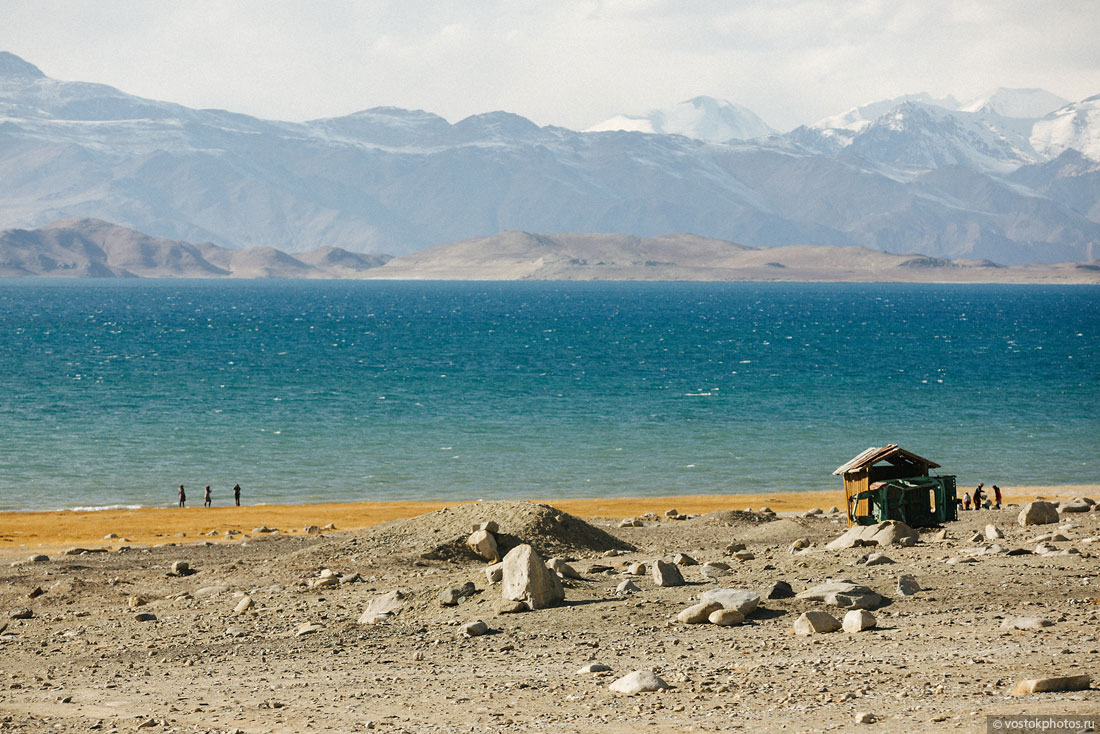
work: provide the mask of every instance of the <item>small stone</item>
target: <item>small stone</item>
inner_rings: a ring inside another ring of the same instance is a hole
[[[993,524],[987,524],[984,533],[986,539],[991,541],[996,540],[1004,539],[1004,533]]]
[[[482,619],[464,624],[460,629],[460,634],[467,637],[473,637],[486,635],[490,630],[487,624]]]
[[[948,540],[949,536],[946,527],[933,535],[933,540],[940,541]]]
[[[238,602],[233,611],[234,616],[243,614],[252,608],[254,603],[250,596],[245,596]]]
[[[576,671],[576,675],[586,675],[607,672],[612,670],[610,666],[599,663],[589,663]]]
[[[358,619],[358,624],[365,625],[374,625],[388,620],[399,612],[404,605],[404,595],[399,591],[395,590],[373,599]]]
[[[648,568],[647,564],[640,562],[636,562],[629,565],[626,570],[625,573],[629,575],[641,576],[646,574],[648,572]]]
[[[618,523],[618,527],[621,528],[642,527],[643,525],[642,521],[636,518],[625,518]]]
[[[842,624],[843,630],[848,633],[855,633],[875,627],[877,622],[874,616],[869,612],[865,610],[850,610],[845,614]]]
[[[741,542],[734,542],[726,546],[725,551],[730,554],[745,550],[747,546]]]
[[[507,600],[503,600],[496,605],[495,610],[498,615],[528,612],[530,608],[524,601]]]
[[[149,601],[147,599],[141,596],[136,595],[132,595],[128,597],[127,603],[130,608],[134,608],[146,605]]]
[[[107,533],[103,538],[104,540],[108,540],[115,539],[119,538],[120,536],[114,533]]]
[[[175,576],[187,576],[196,572],[192,569],[191,569],[188,562],[184,561],[174,561],[170,567],[170,573]]]
[[[763,599],[785,599],[794,597],[795,595],[792,588],[789,583],[781,580],[774,582],[762,591],[761,595]]]
[[[628,594],[637,592],[641,590],[639,586],[630,580],[623,580],[616,588],[616,592],[620,594]]]
[[[563,559],[558,558],[552,558],[546,562],[547,567],[561,578],[582,579],[582,576],[570,565]]]
[[[609,690],[618,693],[632,695],[643,692],[649,692],[671,688],[666,682],[650,670],[636,670],[613,681],[609,686]]]
[[[246,630],[240,626],[232,625],[227,627],[224,633],[225,636],[230,637],[238,638],[246,636],[247,634]]]
[[[873,713],[867,712],[858,712],[855,716],[855,724],[871,724],[876,721],[876,717]]]
[[[322,527],[322,531],[335,531],[336,527],[333,523],[329,523]]]
[[[911,596],[922,590],[921,587],[914,576],[910,575],[903,575],[898,578],[896,590],[899,595],[904,596]]]
[[[491,520],[483,522],[474,525],[472,529],[473,532],[484,531],[494,535],[499,532],[499,527],[497,522]]]
[[[28,557],[27,561],[31,563],[39,563],[46,562],[50,560],[48,555],[42,554],[35,554]]]
[[[34,614],[32,610],[28,608],[14,608],[9,613],[9,618],[15,620],[24,620],[33,618]]]
[[[304,635],[317,633],[323,629],[321,625],[307,622],[299,624],[295,631],[295,636],[304,636]]]
[[[1014,618],[1007,618],[1002,621],[1001,628],[1006,629],[1029,630],[1037,630],[1054,625],[1053,621],[1037,617],[1018,617]]]
[[[449,587],[441,592],[439,599],[442,606],[454,606],[458,604],[465,598],[473,595],[477,591],[475,585],[471,582],[467,582],[460,587]]]
[[[321,527],[314,525],[304,527],[302,531],[306,534],[315,535],[321,534]]]
[[[1021,695],[1045,692],[1088,690],[1092,681],[1089,675],[1082,675],[1021,680],[1014,687],[1012,691],[1013,695]]]
[[[831,615],[822,611],[809,611],[804,613],[794,622],[794,631],[796,635],[805,636],[816,634],[833,632],[841,628],[841,622]]]
[[[708,621],[712,624],[720,626],[733,626],[740,625],[745,619],[744,615],[734,609],[717,609],[708,616]]]
[[[680,514],[676,509],[670,509],[665,511],[665,516],[669,518],[674,518]]]
[[[699,566],[699,572],[704,580],[718,581],[723,576],[727,574],[727,570],[718,567],[709,563]]]
[[[685,624],[702,624],[707,623],[712,612],[722,609],[721,603],[715,601],[699,602],[680,612],[676,618],[678,622]]]
[[[686,554],[682,553],[677,553],[673,558],[673,563],[679,566],[694,566],[699,565],[698,561]]]
[[[807,548],[811,545],[808,538],[799,538],[792,542],[790,548],[792,551]]]
[[[884,554],[880,553],[868,553],[853,562],[853,565],[861,565],[872,566],[892,564],[896,562]]]
[[[497,563],[486,567],[484,570],[488,583],[493,584],[501,582],[503,575],[503,563]]]
[[[734,553],[732,557],[740,561],[745,561],[752,560],[756,557],[752,552],[745,550]]]
[[[1092,506],[1082,500],[1072,500],[1074,501],[1062,502],[1057,507],[1057,511],[1060,513],[1080,513],[1089,512],[1092,508]]]
[[[41,596],[45,594],[45,590],[40,587],[36,587],[36,588],[27,594],[27,598],[32,600]]]
[[[655,584],[660,587],[667,587],[682,586],[685,582],[680,572],[678,567],[673,564],[657,559],[652,563],[652,577]]]
[[[135,615],[135,620],[141,622],[152,621],[156,621],[158,617],[154,614],[149,612],[143,612]]]

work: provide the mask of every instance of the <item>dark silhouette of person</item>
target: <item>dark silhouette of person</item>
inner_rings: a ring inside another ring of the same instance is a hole
[[[997,484],[992,486],[994,494],[994,498],[996,509],[1000,509],[1002,502],[1002,496],[1001,491]]]
[[[975,510],[981,509],[981,504],[984,498],[982,490],[984,484],[983,482],[979,482],[973,493],[973,501]]]
[[[240,499],[241,489],[239,484],[235,484],[233,488],[234,497],[234,501],[236,506],[240,506]]]
[[[206,485],[204,493],[204,507],[211,507],[211,489],[210,485]]]
[[[183,484],[179,485],[178,495],[179,507],[186,507],[186,493]]]

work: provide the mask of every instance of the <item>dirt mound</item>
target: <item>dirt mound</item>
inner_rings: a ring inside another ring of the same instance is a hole
[[[789,542],[802,537],[820,534],[819,530],[793,519],[784,518],[764,523],[745,530],[735,536],[740,540],[746,542],[780,543]]]
[[[378,544],[408,555],[417,555],[426,559],[476,558],[464,544],[474,525],[494,520],[500,529],[495,535],[501,555],[520,544],[529,543],[544,557],[560,556],[612,550],[634,550],[633,546],[578,518],[546,505],[520,501],[495,501],[464,504],[411,518],[390,522],[367,530],[359,537],[368,544]]]
[[[772,521],[774,516],[750,511],[730,510],[720,510],[700,516],[696,521],[704,525],[716,527],[732,527],[753,526]]]

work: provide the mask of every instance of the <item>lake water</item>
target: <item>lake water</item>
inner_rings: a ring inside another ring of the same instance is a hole
[[[230,503],[232,484],[241,483],[246,503],[419,499],[540,498],[706,494],[842,488],[832,470],[867,447],[893,442],[941,464],[964,485],[1100,484],[1100,287],[855,284],[701,284],[70,280],[0,280],[0,508],[11,509],[173,505],[180,482],[197,505],[203,484],[212,484],[215,506]]]

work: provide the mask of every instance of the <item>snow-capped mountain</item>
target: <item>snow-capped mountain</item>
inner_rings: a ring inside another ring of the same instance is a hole
[[[1094,160],[1100,161],[1100,95],[1095,95],[1079,102],[1066,105],[1051,113],[1035,124],[1031,131],[1030,142],[1034,149],[1047,158],[1053,158],[1070,149],[1074,149]]]
[[[756,246],[803,244],[847,245],[949,258],[985,258],[1006,264],[1087,259],[1100,238],[1096,98],[1063,107],[1039,122],[982,111],[951,109],[928,98],[860,108],[862,119],[746,141],[717,126],[721,104],[690,101],[660,119],[677,134],[587,133],[536,125],[507,111],[475,115],[453,124],[430,112],[383,108],[302,123],[270,121],[220,110],[199,110],[133,96],[104,85],[53,80],[20,58],[0,52],[0,228],[33,228],[64,217],[94,217],[174,241],[209,242],[228,248],[273,247],[292,253],[327,247],[401,255],[431,245],[515,230],[534,232],[601,232],[647,236],[683,232]]]
[[[777,132],[747,107],[701,95],[665,109],[653,110],[641,116],[619,114],[586,129],[585,132],[627,131],[654,134],[673,134],[713,142],[724,142],[732,140],[749,140],[767,136]]]
[[[982,114],[987,114],[1010,118],[1039,119],[1066,105],[1070,101],[1041,89],[1020,89],[1000,88],[959,107],[960,111]]]

